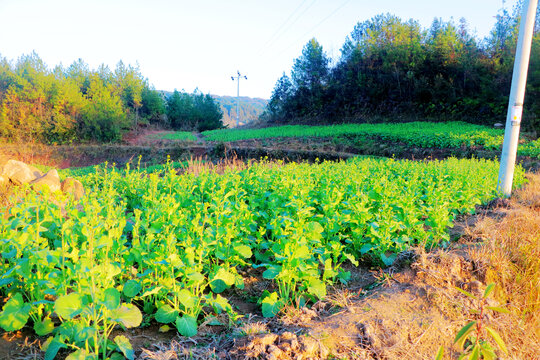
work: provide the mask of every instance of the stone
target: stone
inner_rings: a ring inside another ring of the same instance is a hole
[[[61,189],[64,193],[68,193],[73,195],[75,199],[75,200],[79,200],[85,195],[85,191],[83,186],[81,182],[80,181],[70,177],[67,177],[61,184]]]
[[[56,169],[50,169],[46,174],[39,178],[31,182],[32,187],[36,190],[41,190],[45,187],[47,187],[53,192],[61,190],[61,185],[58,173]]]
[[[29,183],[42,176],[43,174],[37,169],[22,162],[14,160],[9,160],[3,166],[0,174],[5,178],[7,178],[13,183],[17,185],[21,185],[27,183]]]

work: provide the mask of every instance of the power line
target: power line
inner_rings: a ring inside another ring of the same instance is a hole
[[[316,3],[317,0],[313,0],[301,13],[297,15],[295,19],[284,28],[278,36],[273,39],[273,41],[269,41],[261,50],[257,55],[261,55],[265,52],[264,51],[268,49],[288,30]],[[304,0],[297,9],[301,7],[307,0]],[[290,18],[292,17],[297,10],[296,10],[288,17]]]
[[[288,22],[293,16],[308,0],[303,0],[300,4],[287,18],[278,28],[274,33],[268,40],[261,48],[259,51],[259,53],[263,51],[266,47],[274,38]]]
[[[278,55],[282,54],[304,37],[308,34],[312,32],[334,15],[345,6],[345,5],[351,1],[352,0],[345,0],[341,5],[334,10],[334,11],[324,18],[322,20],[309,30],[307,31],[300,37],[294,42],[292,43],[287,47],[282,50]]]

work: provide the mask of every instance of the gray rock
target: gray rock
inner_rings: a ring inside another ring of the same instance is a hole
[[[61,190],[61,185],[58,173],[56,169],[50,169],[46,174],[39,178],[31,182],[32,187],[37,190],[41,190],[45,187],[47,187],[53,192]]]

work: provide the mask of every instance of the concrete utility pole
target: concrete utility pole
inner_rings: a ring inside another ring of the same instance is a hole
[[[231,78],[234,82],[235,78],[237,81],[237,116],[236,120],[237,124],[236,124],[238,128],[239,124],[239,87],[240,79],[243,78],[247,80],[247,76],[243,75],[242,76],[238,70],[236,76],[231,76]]]
[[[531,47],[533,31],[538,0],[524,0],[521,17],[518,41],[517,45],[508,107],[503,146],[497,188],[505,197],[509,197],[511,193],[519,136],[520,127],[526,83]]]

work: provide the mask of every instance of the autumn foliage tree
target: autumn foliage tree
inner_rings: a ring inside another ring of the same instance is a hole
[[[58,66],[50,70],[36,53],[21,57],[12,63],[0,57],[0,138],[9,141],[33,141],[49,143],[67,143],[75,141],[90,141],[107,142],[119,140],[123,133],[143,122],[159,122],[165,112],[164,100],[159,93],[149,87],[148,82],[141,74],[137,67],[127,66],[119,62],[114,72],[104,65],[93,71],[80,59],[66,68]]]

